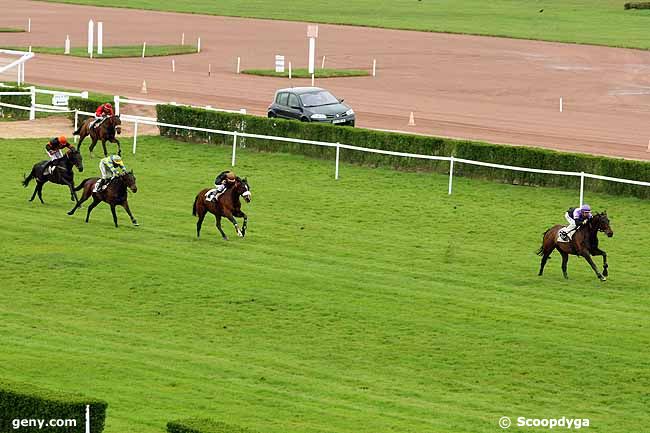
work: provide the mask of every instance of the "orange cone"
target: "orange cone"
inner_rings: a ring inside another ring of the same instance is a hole
[[[411,112],[409,117],[408,126],[415,126],[414,115],[414,114],[415,113]]]
[[[147,93],[147,89],[146,80],[143,80],[141,91],[141,93],[145,94]]]

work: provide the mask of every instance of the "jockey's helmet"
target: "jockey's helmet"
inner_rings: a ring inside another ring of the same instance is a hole
[[[108,109],[112,109],[112,105],[111,104],[107,102],[107,103],[104,104],[104,107]]]
[[[234,172],[230,171],[226,174],[226,180],[231,183],[235,182],[236,180],[236,176]]]
[[[116,165],[124,165],[122,158],[118,155],[112,155],[110,158],[112,162]]]
[[[64,135],[58,137],[58,140],[60,144],[65,144],[67,143],[67,139]]]
[[[591,209],[590,205],[586,204],[584,204],[579,208],[584,212],[591,212]]]

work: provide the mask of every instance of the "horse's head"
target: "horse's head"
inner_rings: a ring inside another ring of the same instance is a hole
[[[246,202],[251,202],[251,190],[246,178],[241,179],[238,176],[234,191],[237,196],[243,197]]]
[[[121,122],[120,115],[114,115],[112,118],[112,125],[115,129],[115,131],[117,134],[121,134]]]
[[[593,216],[591,223],[596,230],[604,232],[608,237],[613,237],[613,232],[610,226],[610,221],[605,210],[603,213],[598,213]]]
[[[66,155],[72,164],[78,168],[79,172],[83,172],[84,168],[83,167],[83,159],[80,151],[74,147],[71,146],[69,150]]]
[[[136,179],[134,173],[133,175],[133,171],[129,171],[129,172],[124,173],[121,177],[124,182],[129,189],[134,193],[138,192],[137,191]]]

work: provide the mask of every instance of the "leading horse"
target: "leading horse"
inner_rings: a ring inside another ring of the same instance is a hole
[[[74,177],[73,166],[76,166],[79,171],[83,173],[83,159],[79,150],[71,147],[64,157],[58,159],[53,161],[46,160],[36,163],[33,167],[29,176],[24,179],[22,183],[24,187],[27,187],[32,179],[36,179],[36,186],[32,195],[29,201],[33,201],[37,193],[40,200],[44,204],[42,196],[42,188],[45,183],[50,182],[68,186],[71,193],[71,200],[79,202],[74,187]]]
[[[200,237],[202,223],[207,212],[214,214],[216,218],[216,226],[225,241],[229,239],[221,228],[221,218],[226,217],[234,226],[239,237],[244,237],[246,233],[248,216],[241,210],[240,196],[244,198],[246,202],[251,202],[251,193],[250,188],[246,179],[237,177],[234,185],[229,187],[215,200],[207,200],[206,195],[211,189],[207,188],[200,191],[197,195],[194,202],[192,214],[199,217],[196,225],[197,237]],[[242,228],[240,230],[235,217],[240,217],[244,219]]]
[[[606,212],[596,214],[577,229],[569,242],[558,242],[558,232],[565,226],[559,225],[553,226],[544,233],[542,245],[536,254],[542,256],[540,268],[538,276],[542,276],[545,265],[552,252],[556,249],[562,256],[562,269],[564,277],[568,278],[567,271],[568,255],[575,255],[583,257],[590,265],[600,280],[605,282],[608,275],[608,269],[607,256],[606,252],[598,248],[598,231],[603,232],[609,237],[613,237],[613,232]],[[603,256],[603,270],[602,275],[598,270],[591,256],[597,256],[599,255]]]
[[[90,128],[90,123],[95,119],[91,118],[86,119],[78,129],[72,133],[74,135],[78,135],[80,138],[78,145],[79,149],[81,149],[81,145],[84,139],[89,135],[92,141],[89,149],[92,158],[93,152],[98,140],[101,140],[104,153],[104,156],[108,156],[106,145],[106,141],[116,143],[118,147],[118,155],[121,155],[121,146],[119,140],[114,136],[121,133],[121,120],[119,115],[115,115],[109,117],[102,121],[100,125],[95,127]]]

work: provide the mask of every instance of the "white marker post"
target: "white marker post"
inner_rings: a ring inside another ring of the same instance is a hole
[[[181,39],[181,45],[185,45],[185,34],[183,31]]]
[[[563,99],[564,98],[560,97],[559,104],[559,111],[562,112],[563,112]]]
[[[102,56],[103,52],[103,22],[98,22],[97,25],[97,54]]]
[[[146,50],[146,42],[143,42],[142,54],[142,58],[144,59]]]
[[[211,74],[211,64],[209,64],[208,67],[208,75],[210,78]]]
[[[94,22],[91,18],[88,23],[88,40],[87,51],[91,58],[92,58],[94,42]]]
[[[373,59],[373,61],[372,76],[375,77],[376,75],[376,59]]]
[[[325,54],[322,58],[321,70],[322,69],[326,68],[325,67],[325,56],[326,58]]]
[[[240,59],[241,61],[240,57],[237,57],[237,66],[236,73],[239,74],[240,72]]]
[[[70,42],[69,35],[66,35],[66,38],[64,48],[64,54],[69,55],[70,53]]]
[[[314,74],[315,49],[316,43],[316,39],[318,36],[318,25],[308,25],[307,34],[308,39],[309,37],[309,53],[308,74]]]
[[[289,65],[289,78],[291,81],[292,77],[292,63],[290,60]]]
[[[312,72],[311,77],[311,86],[314,87],[314,75]]]
[[[27,32],[30,33],[31,33],[31,18],[28,18],[28,24],[27,28],[28,26]]]
[[[201,51],[201,39],[199,36],[197,43],[197,53],[200,53]]]
[[[172,72],[175,73],[175,61],[173,58],[171,63],[172,67]]]

